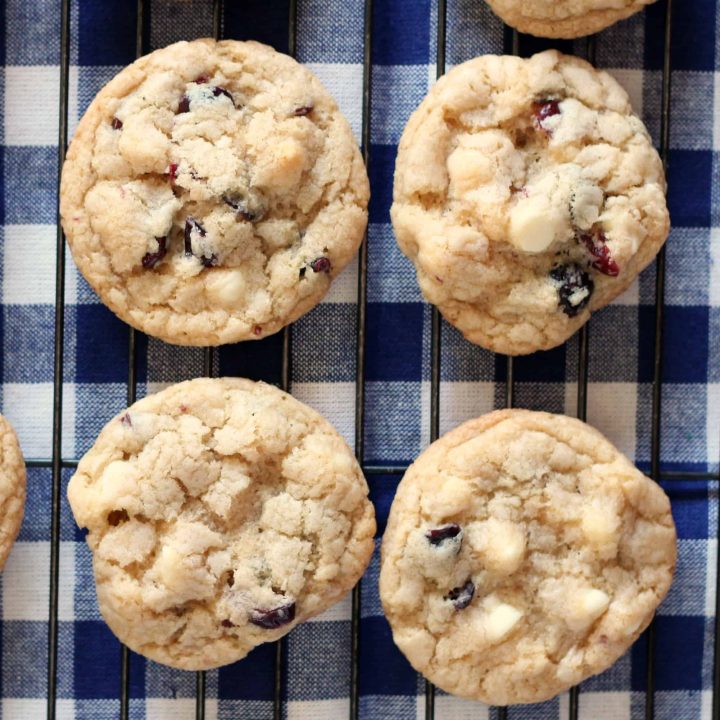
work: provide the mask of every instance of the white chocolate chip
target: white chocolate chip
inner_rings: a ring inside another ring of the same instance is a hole
[[[236,308],[242,299],[245,291],[245,283],[242,274],[236,270],[226,270],[218,269],[213,272],[208,274],[206,282],[206,291],[209,299],[213,304],[217,304],[228,310]]]
[[[523,252],[534,253],[540,253],[547,249],[555,240],[560,228],[557,218],[553,221],[548,200],[544,197],[539,195],[522,200],[511,210],[510,231],[510,240],[515,247]]]
[[[569,610],[566,620],[569,627],[574,630],[582,630],[588,626],[605,612],[609,606],[610,600],[609,596],[601,590],[594,588],[582,588],[574,594],[569,605]]]
[[[521,564],[525,556],[526,540],[525,534],[522,528],[513,522],[491,518],[480,526],[470,527],[470,541],[476,551],[481,554],[483,563],[490,571],[502,575],[509,575],[516,571]]]
[[[491,643],[497,643],[507,636],[520,620],[524,614],[520,610],[506,603],[500,603],[491,610],[486,617],[484,625],[487,640]]]
[[[607,509],[601,508],[593,505],[585,510],[582,520],[582,532],[586,539],[594,546],[599,547],[611,543],[617,543],[616,537],[619,518]]]

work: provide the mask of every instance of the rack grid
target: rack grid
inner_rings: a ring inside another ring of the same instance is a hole
[[[62,458],[62,395],[65,315],[64,308],[66,261],[65,239],[58,220],[56,242],[56,279],[54,341],[53,424],[52,457],[28,459],[28,467],[49,467],[52,472],[50,569],[47,673],[47,718],[53,720],[56,716],[58,639],[60,500],[63,470],[77,466],[77,459]],[[663,334],[666,257],[663,248],[656,261],[651,432],[651,477],[655,480],[718,481],[720,474],[708,472],[660,472]],[[401,475],[406,467],[365,464],[365,370],[368,248],[363,242],[358,259],[358,274],[355,357],[355,454],[367,475]],[[58,183],[68,141],[69,81],[71,36],[71,0],[61,0],[60,37],[60,77],[58,149]],[[661,104],[660,109],[660,155],[666,166],[669,152],[672,62],[671,52],[673,0],[665,0]],[[371,163],[370,142],[373,0],[364,0],[363,20],[362,155],[367,166]],[[442,320],[436,308],[432,308],[430,346],[430,440],[438,438],[440,426],[441,346]],[[350,693],[349,714],[351,720],[358,718],[360,705],[359,654],[361,640],[360,623],[360,585],[352,592]],[[590,326],[586,325],[572,342],[578,342],[577,417],[586,419],[587,407]],[[718,553],[714,647],[712,719],[720,720],[720,557]],[[645,718],[651,720],[655,715],[655,630],[652,624],[644,637],[647,656]],[[436,0],[436,74],[439,78],[445,72],[447,35],[447,0]],[[273,720],[282,719],[285,664],[285,641],[276,642],[273,711]],[[128,336],[127,403],[135,402],[137,390],[137,332],[130,327]],[[119,686],[120,718],[129,718],[130,654],[123,645]],[[292,327],[286,327],[282,335],[280,384],[283,389],[290,391]],[[136,49],[138,57],[148,51],[148,16],[145,0],[137,0]],[[297,0],[288,0],[288,53],[295,56],[297,45]],[[515,399],[513,358],[505,359],[505,405],[512,408]],[[224,0],[212,0],[212,24],[214,36],[219,39],[223,35]],[[199,671],[196,675],[196,719],[205,718],[205,674]],[[435,689],[431,683],[425,682],[425,720],[433,720],[435,715]],[[506,27],[505,51],[520,55],[523,37]],[[203,355],[203,374],[213,376],[217,369],[217,355],[212,348],[205,348]],[[578,720],[579,688],[572,688],[569,703],[569,719]],[[595,56],[595,43],[592,37],[586,41],[585,55],[592,62]],[[495,718],[502,720],[512,716],[512,708],[496,708]]]

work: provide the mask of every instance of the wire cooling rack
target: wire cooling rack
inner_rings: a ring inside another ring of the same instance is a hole
[[[51,459],[29,459],[28,466],[52,468],[50,575],[47,671],[47,718],[54,720],[57,711],[59,626],[58,619],[61,487],[63,469],[76,467],[78,460],[62,458],[62,391],[64,355],[66,247],[59,221],[57,226],[54,347],[53,435]],[[355,360],[355,452],[367,475],[398,475],[404,473],[404,467],[365,464],[365,364],[368,255],[365,242],[359,253],[358,270]],[[655,481],[661,480],[660,461],[663,337],[666,258],[663,248],[656,261],[652,395],[650,474]],[[58,156],[61,169],[68,140],[69,79],[71,57],[71,1],[61,0],[61,37]],[[664,20],[662,82],[660,109],[660,155],[666,165],[669,151],[672,58],[671,53],[673,1],[667,0]],[[362,154],[367,165],[371,162],[370,147],[373,0],[364,0],[362,116]],[[431,316],[430,361],[430,432],[432,441],[438,437],[440,428],[441,317],[434,307]],[[352,592],[349,717],[353,720],[359,716],[360,681],[359,673],[360,623],[360,586]],[[577,336],[578,350],[577,417],[587,419],[589,343],[590,325],[586,325]],[[656,630],[653,624],[645,635],[646,663],[645,719],[655,718],[655,666]],[[281,640],[275,644],[275,669],[272,720],[283,718],[283,686],[286,679],[285,642]],[[447,35],[446,0],[436,0],[436,71],[438,77],[445,72]],[[720,639],[717,622],[720,605],[720,592],[716,592],[712,710],[712,720],[720,720]],[[123,646],[118,687],[120,718],[129,718],[130,654]],[[135,402],[137,387],[137,332],[128,329],[127,403]],[[285,391],[290,389],[292,327],[286,327],[282,335],[280,385]],[[148,20],[145,0],[137,0],[136,50],[138,57],[148,51]],[[288,53],[295,55],[297,35],[297,0],[288,0]],[[662,479],[697,481],[718,480],[717,473],[695,472],[663,472]],[[513,358],[505,358],[505,405],[511,408],[514,403]],[[196,719],[205,718],[205,674],[196,673]],[[506,27],[504,44],[507,53],[521,54],[526,38]],[[212,2],[212,21],[215,37],[222,37],[224,9],[222,0]],[[427,720],[435,718],[435,689],[429,681],[425,686],[424,712]],[[211,376],[216,365],[214,348],[205,348],[203,358],[204,374]],[[575,687],[569,694],[569,720],[578,720],[579,692]],[[513,708],[497,708],[494,716],[501,720],[512,716]],[[594,58],[594,38],[586,40],[586,56],[592,62]],[[716,590],[720,590],[720,576],[718,572]]]

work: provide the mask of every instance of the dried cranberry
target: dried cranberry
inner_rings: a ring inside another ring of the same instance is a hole
[[[175,182],[177,178],[178,164],[176,163],[171,163],[169,167],[168,173],[171,184]]]
[[[209,78],[205,75],[201,75],[196,78],[195,78],[194,82],[197,84],[206,84],[209,82]]]
[[[310,262],[309,264],[312,269],[315,273],[323,272],[328,273],[332,270],[332,265],[330,259],[326,257],[322,256]]]
[[[594,259],[591,266],[604,274],[615,278],[621,270],[611,255],[607,243],[607,239],[602,231],[597,231],[592,233],[584,233],[579,236],[580,240]]]
[[[121,424],[125,425],[128,427],[132,427],[132,422],[130,414],[127,412],[121,416],[120,420]]]
[[[303,116],[307,116],[315,107],[311,105],[309,106],[303,106],[299,107],[294,110],[293,115],[299,117]]]
[[[237,211],[237,219],[241,219],[250,222],[252,222],[259,219],[257,213],[250,211],[244,201],[235,195],[225,194],[222,197],[223,201],[232,208]]]
[[[594,290],[594,283],[589,274],[584,271],[577,264],[571,263],[569,264],[555,266],[550,272],[550,278],[557,286],[559,297],[559,304],[565,314],[574,318],[589,302]]]
[[[226,628],[230,628],[235,627],[234,623],[233,623],[228,619],[224,619],[221,621],[221,625]]]
[[[226,89],[220,86],[215,86],[213,89],[213,95],[216,97],[223,95],[230,99],[234,107],[235,105],[234,98],[230,92]]]
[[[561,113],[558,100],[545,99],[533,103],[533,115],[536,125],[545,132],[549,134],[549,131],[544,127],[544,123],[548,118]]]
[[[111,126],[114,130],[118,130],[122,129],[123,125],[123,122],[116,117],[113,117],[112,121],[111,122]]]
[[[262,327],[259,325],[255,325],[253,328],[253,333],[257,336],[263,335],[262,334]]]
[[[201,237],[205,237],[207,233],[204,227],[192,216],[188,216],[186,219],[184,233],[184,248],[186,256],[194,256],[192,248],[192,233],[197,232]],[[218,258],[213,253],[210,257],[204,254],[197,257],[205,267],[210,267],[216,264]]]
[[[249,620],[253,624],[266,629],[274,629],[294,621],[296,605],[294,601],[272,609],[255,609],[251,611]]]
[[[158,244],[158,251],[151,253],[146,253],[142,259],[142,266],[146,269],[152,269],[164,258],[167,252],[167,237],[158,237],[160,238],[155,238]]]
[[[183,95],[180,100],[178,106],[177,114],[185,113],[189,112],[190,106],[190,99],[187,95]]]
[[[466,608],[471,602],[474,596],[475,588],[474,584],[471,579],[468,579],[464,585],[453,589],[443,598],[452,602],[456,610],[461,610]]]
[[[460,534],[461,530],[460,526],[454,523],[427,530],[425,535],[431,545],[438,546],[445,540],[455,538]]]

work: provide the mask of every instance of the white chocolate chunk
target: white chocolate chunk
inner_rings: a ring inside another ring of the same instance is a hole
[[[511,522],[490,518],[485,526],[485,550],[483,558],[485,565],[493,572],[504,575],[509,575],[518,569],[524,559],[526,543],[525,534],[521,527]]]
[[[569,627],[574,630],[581,630],[587,627],[606,611],[610,602],[610,598],[604,591],[594,588],[582,588],[575,593],[569,604],[569,611],[566,620]]]
[[[242,274],[236,270],[226,270],[218,269],[213,272],[208,274],[206,282],[206,291],[209,299],[213,302],[229,310],[235,308],[242,299],[245,291],[245,283]]]
[[[529,253],[541,253],[552,244],[562,228],[562,223],[560,219],[552,215],[546,198],[542,196],[534,196],[520,201],[511,212],[510,229],[510,240],[517,249]]]
[[[507,636],[524,615],[521,611],[506,603],[500,603],[489,612],[485,619],[485,630],[487,640],[491,643],[497,643]]]
[[[520,250],[530,253],[542,253],[555,242],[566,242],[574,238],[576,229],[588,230],[598,221],[604,200],[604,193],[598,185],[584,176],[581,167],[573,163],[567,163],[550,172],[544,172],[532,178],[525,188],[528,197],[519,200],[510,213],[510,242]]]
[[[585,509],[582,520],[582,532],[586,539],[593,545],[597,547],[616,541],[617,529],[619,518],[608,510],[594,506]]]

